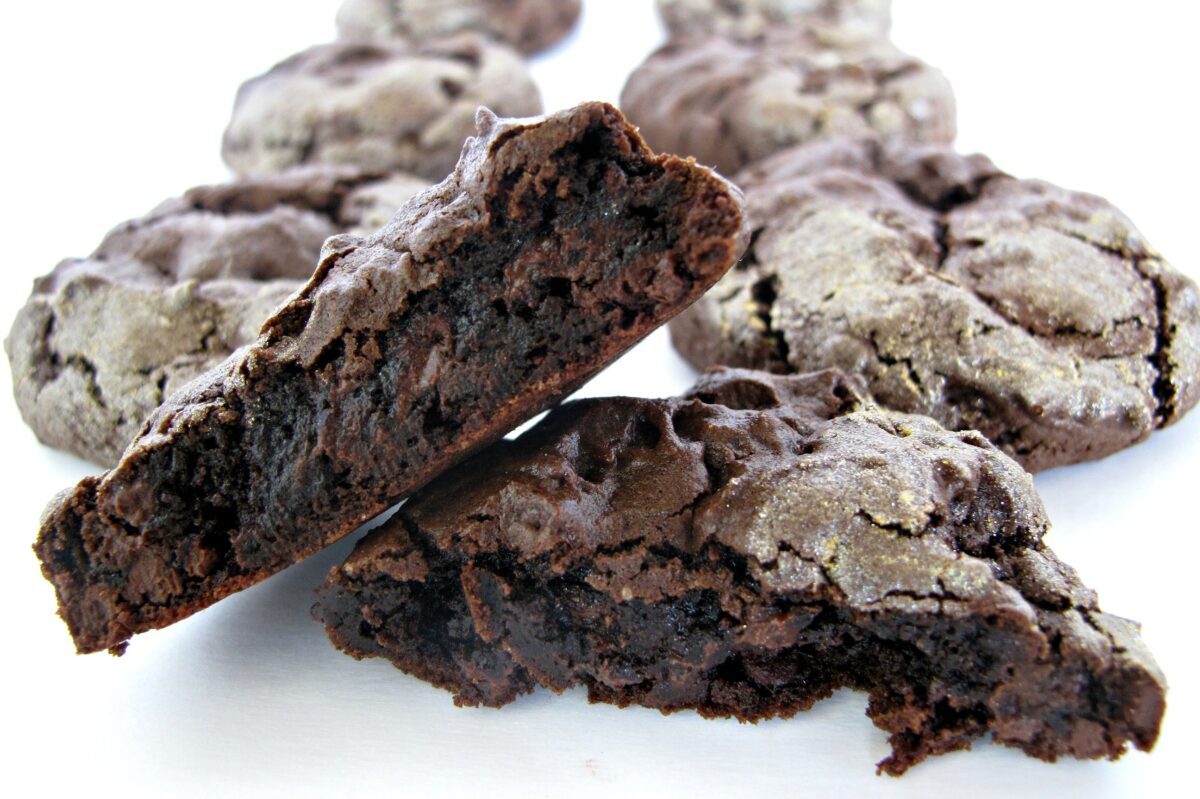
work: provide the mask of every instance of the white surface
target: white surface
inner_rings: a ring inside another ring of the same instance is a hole
[[[76,657],[30,549],[44,502],[93,468],[37,445],[11,403],[7,361],[0,369],[0,462],[7,531],[0,539],[0,580],[5,618],[0,793],[154,796],[343,796],[373,787],[394,795],[593,796],[866,795],[897,796],[1179,796],[1199,741],[1200,692],[1191,597],[1200,538],[1195,507],[1200,460],[1200,412],[1150,442],[1100,463],[1057,470],[1037,479],[1055,523],[1049,542],[1100,592],[1105,609],[1144,621],[1146,639],[1173,684],[1161,740],[1152,756],[1133,752],[1117,764],[1065,762],[1050,766],[990,743],[921,764],[900,780],[874,777],[873,764],[887,754],[884,736],[864,717],[865,697],[845,692],[792,720],[750,725],[588,705],[581,694],[536,694],[498,712],[456,709],[447,696],[377,661],[358,663],[336,652],[307,616],[312,588],[350,546],[341,545],[170,629],[137,637],[125,658]],[[61,257],[89,253],[109,227],[196,183],[223,179],[218,143],[238,83],[294,51],[331,36],[336,0],[212,0],[201,4],[138,0],[8,3],[0,14],[2,96],[0,221],[5,261],[0,326],[6,329],[35,277]],[[1194,5],[1180,2],[896,2],[895,36],[901,45],[946,70],[961,99],[961,147],[985,151],[1010,171],[1104,194],[1129,213],[1160,250],[1186,271],[1197,276],[1195,101]],[[588,0],[585,25],[566,48],[537,63],[536,72],[550,109],[593,98],[616,100],[623,79],[659,37],[648,0]],[[692,375],[658,334],[584,389],[587,394],[667,395],[686,387]]]

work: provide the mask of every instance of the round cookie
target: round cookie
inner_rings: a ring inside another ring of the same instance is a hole
[[[692,157],[727,174],[790,146],[828,137],[878,135],[886,139],[949,143],[955,136],[955,105],[951,87],[940,72],[900,51],[883,37],[832,37],[820,29],[810,28],[784,31],[757,44],[738,43],[721,37],[671,42],[655,52],[631,75],[622,93],[622,108],[654,148]]]
[[[299,53],[241,86],[223,143],[223,160],[240,175],[278,172],[295,165],[313,163],[350,164],[367,169],[406,171],[437,182],[453,169],[467,137],[473,134],[476,110],[483,104],[503,116],[525,117],[541,112],[540,95],[524,62],[517,52],[474,33],[431,41],[387,40],[327,43]]]
[[[449,35],[466,31],[479,32],[503,41],[529,55],[548,49],[566,37],[578,22],[582,8],[581,0],[344,0],[337,14],[338,35],[343,39],[368,39],[386,37],[400,37],[419,39]]]
[[[735,4],[722,0],[656,0],[659,15],[672,38],[688,38],[716,34],[743,41],[752,41],[763,38],[779,27],[798,24],[823,26],[855,35],[886,35],[891,25],[891,0],[741,0]]]
[[[427,183],[410,176],[367,173],[348,168],[306,167],[277,176],[196,189],[112,230],[88,259],[67,259],[35,284],[5,343],[12,369],[15,398],[25,420],[43,442],[105,466],[114,464],[145,418],[169,394],[257,337],[261,323],[313,273],[325,238],[344,231],[370,232]]]
[[[738,182],[745,189],[754,233],[748,255],[712,291],[671,325],[673,343],[696,367],[723,364],[798,373],[831,366],[863,374],[877,402],[897,410],[929,415],[951,429],[977,429],[1032,471],[1098,458],[1138,442],[1181,417],[1200,399],[1200,294],[1195,283],[1164,262],[1123,214],[1101,198],[1003,174],[982,156],[961,156],[943,147],[886,148],[878,142],[818,142],[784,152],[744,171]]]

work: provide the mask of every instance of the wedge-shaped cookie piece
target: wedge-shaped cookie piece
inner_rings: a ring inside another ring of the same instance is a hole
[[[595,102],[539,120],[498,120],[487,111],[454,176],[407,204],[386,228],[367,238],[331,237],[313,279],[266,323],[258,340],[176,394],[157,410],[112,472],[83,482],[51,504],[36,547],[80,652],[119,648],[136,632],[172,623],[283,568],[351,531],[458,460],[557,401],[704,292],[730,267],[746,244],[740,196],[726,181],[686,160],[652,154],[615,108]]]
[[[1103,198],[1001,173],[985,156],[966,156],[940,145],[885,147],[873,141],[835,140],[791,149],[742,171],[737,182],[745,189],[755,236],[746,257],[718,286],[671,326],[674,345],[698,368],[717,364],[801,373],[830,366],[865,375],[873,399],[892,409],[929,415],[950,429],[977,429],[1032,471],[1100,458],[1139,442],[1182,417],[1200,400],[1200,290],[1157,253],[1125,215]]]
[[[369,233],[383,226],[407,199],[429,186],[425,181],[403,174],[373,173],[346,167],[315,166],[216,186],[197,187],[112,230],[89,258],[65,260],[36,282],[5,343],[12,368],[14,395],[23,417],[41,441],[107,467],[114,466],[149,414],[171,393],[255,339],[264,320],[313,274],[325,238],[342,232]]]
[[[677,400],[599,399],[565,405],[516,441],[502,441],[417,494],[330,574],[314,610],[337,645],[356,657],[383,656],[402,669],[453,691],[459,704],[501,705],[541,684],[556,691],[583,684],[594,700],[754,720],[802,711],[843,686],[869,693],[868,715],[890,735],[893,753],[880,768],[895,775],[927,756],[963,748],[987,733],[1036,757],[1117,757],[1129,741],[1143,750],[1153,746],[1164,707],[1165,682],[1133,623],[1100,612],[1094,595],[1040,541],[1048,523],[1029,475],[975,432],[950,433],[928,418],[884,411],[861,399],[857,384],[835,370],[791,378],[728,369],[707,374],[689,395]]]

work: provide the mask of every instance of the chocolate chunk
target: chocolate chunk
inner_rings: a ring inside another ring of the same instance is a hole
[[[172,623],[266,577],[345,535],[459,460],[562,398],[709,288],[735,261],[747,242],[740,194],[712,172],[682,158],[653,155],[614,107],[591,103],[543,119],[501,120],[481,109],[478,132],[452,177],[409,202],[384,229],[366,238],[344,235],[327,240],[317,271],[308,284],[268,320],[256,341],[169,398],[152,416],[113,470],[60,495],[47,510],[35,549],[57,590],[61,612],[80,651],[120,650],[132,634]]]
[[[851,35],[887,35],[891,21],[891,0],[739,0],[735,4],[723,0],[657,0],[658,11],[672,38],[694,38],[710,34],[715,34],[742,41],[759,41],[783,27],[823,27],[832,35],[842,32]]]
[[[864,400],[857,381],[835,371],[785,377],[726,369],[706,375],[689,394],[676,400],[598,399],[564,405],[516,441],[502,441],[428,486],[359,544],[345,564],[332,570],[314,609],[337,646],[357,657],[378,656],[453,693],[458,704],[501,705],[539,685],[558,691],[582,685],[592,700],[752,720],[793,715],[845,686],[869,693],[868,716],[890,735],[892,752],[879,769],[897,775],[927,756],[965,748],[984,734],[1041,759],[1118,757],[1129,743],[1148,750],[1157,739],[1166,686],[1134,623],[1101,612],[1094,594],[1041,541],[1048,522],[1029,475],[975,432],[950,433],[928,418],[886,411]]]
[[[737,179],[745,189],[755,237],[743,263],[671,327],[675,346],[696,366],[723,364],[795,373],[833,366],[866,375],[872,396],[888,408],[929,415],[953,430],[977,429],[1031,470],[1096,459],[1136,443],[1185,414],[1200,399],[1200,294],[1195,283],[1169,266],[1119,210],[1097,197],[1003,174],[983,156],[963,156],[941,146],[883,148],[876,142],[836,141],[795,148],[747,169]]]
[[[180,198],[169,200],[144,217],[126,222],[111,231],[90,258],[64,260],[50,274],[38,279],[6,342],[14,379],[14,394],[23,417],[42,442],[111,467],[147,417],[169,394],[226,358],[235,349],[255,339],[263,321],[312,274],[325,238],[346,231],[364,234],[382,226],[404,202],[429,184],[411,176],[375,174],[349,168],[303,167],[281,175],[193,189]]]
[[[727,174],[788,147],[822,138],[876,134],[888,139],[950,143],[955,134],[955,106],[951,88],[940,72],[898,50],[883,37],[834,36],[819,28],[782,29],[758,44],[735,43],[722,37],[674,41],[654,52],[630,77],[622,93],[621,106],[652,146],[688,155]]]
[[[344,0],[337,14],[338,35],[344,39],[368,39],[384,37],[399,37],[417,40],[469,31],[481,33],[505,42],[526,54],[533,54],[550,48],[566,37],[578,22],[582,9],[581,0],[403,0]]]
[[[286,60],[241,86],[223,144],[224,161],[239,175],[276,172],[295,165],[313,163],[350,164],[370,169],[407,171],[430,180],[441,180],[453,169],[466,138],[472,133],[476,109],[484,104],[502,116],[524,116],[541,113],[541,99],[525,63],[515,51],[477,35],[465,34],[444,39],[411,41],[398,39],[333,43],[313,47]]]

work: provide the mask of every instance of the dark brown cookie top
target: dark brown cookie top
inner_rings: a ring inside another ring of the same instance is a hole
[[[516,441],[502,441],[412,497],[390,522],[369,534],[326,584],[322,599],[334,639],[358,656],[386,654],[408,669],[461,692],[468,702],[504,703],[536,682],[561,689],[581,681],[597,699],[752,718],[801,711],[842,685],[870,691],[870,716],[892,736],[893,755],[880,767],[897,775],[925,756],[958,749],[984,733],[1036,756],[1117,757],[1130,742],[1145,750],[1154,744],[1164,707],[1165,679],[1132,622],[1101,612],[1095,594],[1041,542],[1048,523],[1029,474],[975,432],[950,433],[931,419],[881,409],[863,397],[859,381],[835,370],[796,376],[716,369],[677,400],[595,399],[565,404]],[[470,611],[428,647],[391,635],[390,618],[425,612],[435,632],[444,621],[410,588],[445,577],[436,590],[464,597]],[[484,669],[505,655],[520,668]],[[357,614],[346,607],[348,594],[362,603]],[[833,677],[818,666],[823,662],[840,664]]]
[[[654,147],[689,156],[728,174],[790,146],[832,137],[878,135],[888,140],[950,142],[955,134],[955,105],[951,88],[940,72],[902,52],[881,36],[834,36],[818,28],[781,29],[760,43],[740,43],[720,37],[673,41],[653,53],[630,77],[622,93],[622,107]]]
[[[406,199],[429,185],[411,176],[318,166],[301,168],[280,175],[196,188],[165,202],[146,216],[117,225],[88,258],[66,260],[35,282],[32,295],[18,315],[6,343],[14,378],[14,394],[24,417],[42,441],[103,465],[113,465],[148,415],[167,395],[256,337],[264,319],[313,273],[324,239],[341,232],[367,233],[382,225]]]
[[[664,591],[688,591],[696,586],[673,584],[664,573],[623,571],[658,547],[697,553],[712,541],[748,559],[750,572],[765,592],[812,595],[835,591],[860,608],[954,599],[963,612],[1020,603],[987,562],[995,553],[1037,545],[1046,529],[1045,512],[1027,473],[974,432],[951,433],[927,418],[882,410],[865,400],[859,382],[833,370],[805,376],[780,376],[726,369],[708,374],[685,396],[674,400],[614,399],[586,400],[564,406],[517,442],[503,441],[412,498],[400,512],[442,548],[468,554],[503,551],[529,561],[547,557],[557,573],[595,561],[593,585],[653,600]],[[346,564],[349,569],[372,560],[372,546],[365,546]]]
[[[1168,266],[1122,213],[1101,198],[1003,174],[982,156],[962,156],[939,146],[887,149],[875,143],[841,140],[792,149],[742,172],[755,235],[744,262],[673,326],[674,343],[697,366],[720,363],[799,372],[834,366],[865,375],[874,398],[890,408],[929,415],[951,429],[977,429],[1032,470],[1098,458],[1137,442],[1183,415],[1200,398],[1200,300],[1194,283]]]
[[[891,0],[743,0],[733,3],[722,0],[656,0],[657,9],[672,38],[694,38],[714,34],[741,41],[759,41],[781,28],[800,26],[826,28],[833,36],[840,32],[846,35],[887,35],[891,21]]]
[[[294,165],[318,163],[349,165],[375,170],[400,170],[439,181],[453,169],[466,139],[474,130],[475,111],[483,104],[504,116],[526,117],[541,112],[540,95],[522,58],[509,48],[473,33],[440,39],[351,41],[320,45],[297,54],[241,86],[223,144],[223,158],[240,175],[278,172]]]
[[[576,26],[582,10],[581,0],[344,0],[337,14],[338,35],[344,39],[368,39],[384,37],[397,37],[418,40],[470,31],[481,33],[505,42],[526,54],[538,53],[559,43]]]

